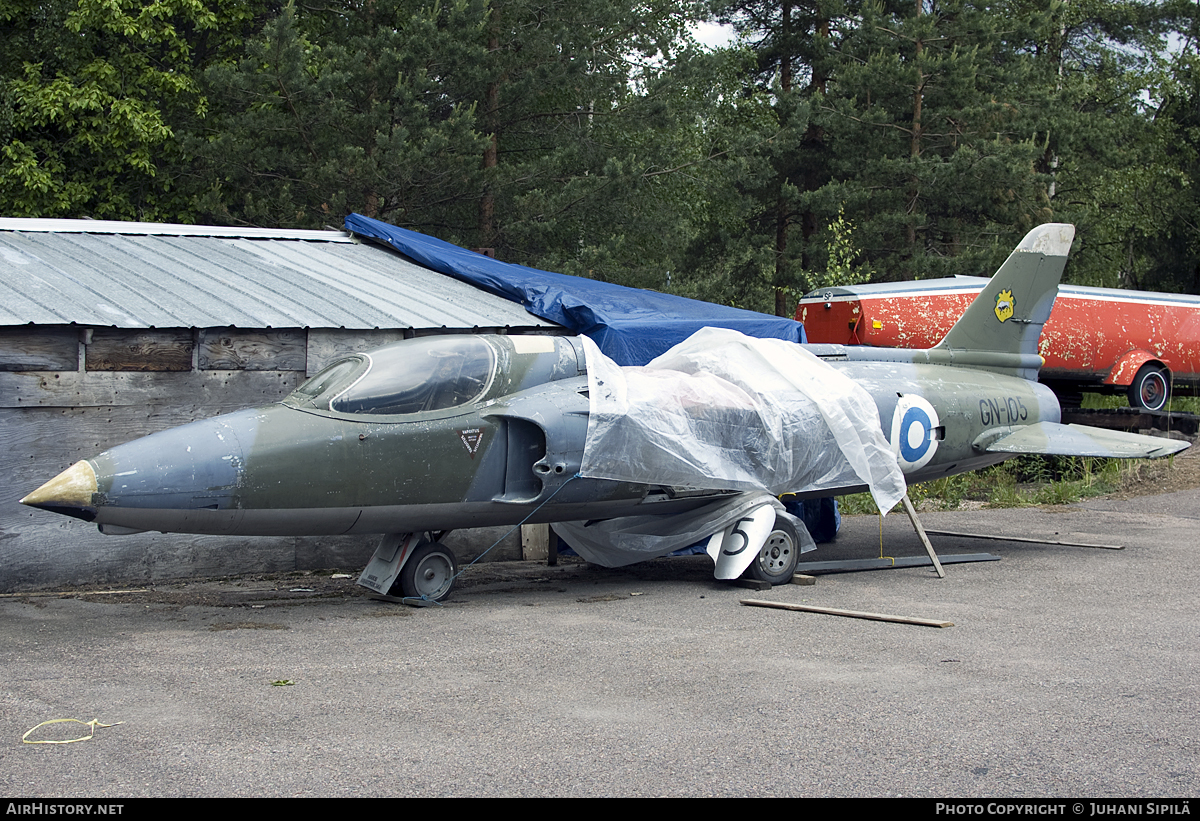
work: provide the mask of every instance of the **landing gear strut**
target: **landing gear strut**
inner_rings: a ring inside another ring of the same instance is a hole
[[[453,589],[458,571],[457,562],[453,551],[437,541],[449,531],[437,533],[408,533],[388,534],[383,537],[372,558],[360,576],[358,583],[390,599],[407,599],[413,602],[432,603],[445,600]]]

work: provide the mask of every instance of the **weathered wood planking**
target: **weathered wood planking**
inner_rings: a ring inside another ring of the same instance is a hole
[[[0,371],[74,371],[78,369],[80,328],[53,328],[33,326],[0,328]]]
[[[0,372],[0,407],[20,408],[33,407],[104,407],[136,405],[207,407],[212,415],[234,409],[272,403],[294,390],[306,377],[303,371],[209,371],[178,373],[125,372]]]
[[[415,335],[412,329],[349,330],[345,329],[294,329],[272,330],[229,328],[182,329],[52,328],[0,328],[0,371],[78,371],[80,337],[87,334],[84,357],[86,370],[102,372],[182,372],[194,370],[230,370],[303,371],[310,376],[340,356],[380,347]]]
[[[198,364],[199,370],[251,370],[306,371],[308,331],[302,329],[280,330],[250,330],[234,328],[221,329],[202,329],[199,333]]]
[[[401,329],[382,329],[369,331],[337,329],[314,329],[308,330],[308,344],[307,373],[311,376],[336,359],[347,354],[371,350],[413,336],[412,332]]]
[[[143,371],[164,372],[192,370],[193,334],[190,329],[140,330],[112,329],[95,329],[86,351],[86,368],[90,371]]]
[[[4,373],[0,393],[10,407],[0,409],[0,574],[0,587],[10,590],[33,586],[123,579],[148,580],[215,573],[241,573],[294,568],[298,539],[231,540],[214,537],[173,536],[134,537],[129,545],[114,537],[104,537],[87,524],[20,506],[18,500],[74,462],[119,444],[154,432],[240,408],[275,401],[304,379],[301,371],[284,374],[250,371],[194,373]],[[353,539],[354,550],[370,553],[371,545]],[[309,558],[317,560],[326,554],[309,548]],[[108,399],[111,404],[97,405],[96,399]]]

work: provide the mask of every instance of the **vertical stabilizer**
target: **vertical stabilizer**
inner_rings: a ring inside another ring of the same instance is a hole
[[[993,352],[1038,355],[1038,342],[1044,323],[1049,317],[1074,236],[1074,225],[1050,223],[1040,226],[1029,232],[935,349],[954,351]],[[1037,378],[1035,374],[1020,373],[1029,378]]]

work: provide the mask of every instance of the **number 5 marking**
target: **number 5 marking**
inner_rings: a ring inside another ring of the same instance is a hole
[[[745,522],[753,522],[753,519],[749,517],[743,517],[737,521],[734,528],[731,532],[731,535],[736,535],[741,537],[742,541],[742,545],[736,550],[731,551],[727,549],[722,551],[726,555],[732,556],[737,555],[745,550],[749,543],[748,535],[739,528]]]

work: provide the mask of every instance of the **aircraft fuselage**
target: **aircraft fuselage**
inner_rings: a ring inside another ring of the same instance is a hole
[[[195,422],[110,449],[76,466],[77,494],[48,508],[96,522],[106,532],[154,531],[234,535],[321,535],[408,532],[502,525],[521,521],[550,522],[687,511],[724,494],[719,491],[654,486],[578,477],[587,428],[589,402],[582,353],[573,337],[475,337],[466,344],[479,365],[474,375],[425,373],[408,396],[399,390],[385,396],[369,384],[371,374],[385,375],[388,360],[411,361],[408,349],[428,358],[435,371],[463,358],[461,337],[409,341],[335,363],[281,403]],[[851,361],[833,345],[813,349],[867,390],[877,405],[884,438],[891,442],[909,481],[921,481],[988,466],[1006,457],[979,449],[980,436],[995,428],[1058,420],[1059,408],[1052,393],[1033,381],[989,372],[908,361]],[[444,380],[452,389],[438,408],[437,386],[419,385],[422,380]],[[823,496],[863,489],[855,486],[808,493]],[[479,394],[463,404],[454,403],[471,392]],[[443,347],[454,348],[454,356],[438,354]]]

